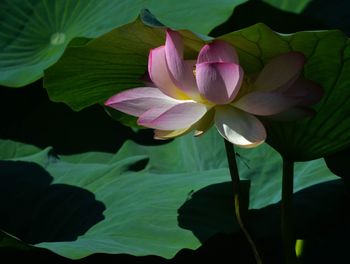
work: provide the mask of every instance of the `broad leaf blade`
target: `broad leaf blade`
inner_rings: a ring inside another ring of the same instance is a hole
[[[245,70],[249,73],[256,73],[272,58],[280,54],[291,51],[299,51],[305,54],[308,59],[304,69],[304,76],[308,79],[312,80],[321,85],[324,91],[323,99],[315,107],[317,113],[314,117],[296,122],[267,122],[268,130],[268,142],[281,153],[286,156],[298,161],[315,159],[338,151],[350,145],[350,136],[347,132],[350,128],[350,89],[349,91],[350,79],[348,73],[350,69],[350,42],[346,35],[337,30],[308,32],[299,32],[289,35],[281,35],[274,32],[263,24],[258,24],[248,28],[219,37],[231,43],[236,47]]]
[[[39,79],[43,74],[43,70],[55,63],[62,54],[69,41],[75,37],[96,37],[117,27],[134,20],[142,8],[148,8],[163,22],[175,28],[186,28],[206,34],[216,25],[222,22],[229,16],[232,9],[245,0],[228,1],[224,0],[213,2],[208,0],[204,2],[200,0],[190,1],[176,1],[170,0],[163,4],[153,0],[137,0],[132,2],[124,0],[117,1],[103,0],[86,0],[82,1],[60,0],[51,1],[43,0],[5,0],[0,2],[0,68],[1,72],[0,79],[1,86],[20,87]],[[210,13],[210,19],[207,18]]]
[[[126,253],[136,255],[155,254],[170,258],[183,247],[195,248],[201,244],[189,230],[178,227],[178,209],[193,192],[211,184],[228,180],[228,172],[224,165],[216,166],[220,163],[205,164],[210,154],[205,154],[190,160],[186,156],[181,158],[185,147],[191,147],[196,154],[204,148],[190,137],[182,139],[182,144],[173,143],[159,147],[145,147],[134,145],[134,149],[127,143],[116,156],[104,153],[87,153],[58,158],[50,149],[33,154],[17,151],[15,159],[11,153],[2,156],[12,159],[1,162],[1,175],[3,186],[13,194],[6,197],[14,203],[20,187],[23,195],[30,204],[23,201],[24,208],[18,206],[15,210],[3,208],[5,204],[0,205],[11,222],[2,221],[1,226],[13,233],[17,231],[24,240],[49,249],[59,254],[72,258],[80,258],[97,252],[112,253]],[[206,228],[207,238],[219,231],[233,231],[231,221],[229,226],[216,225]],[[146,169],[136,172],[129,170],[130,166],[148,156],[150,161]],[[218,153],[223,151],[210,134],[198,141],[205,145],[210,144],[213,149],[219,148]],[[96,218],[100,221],[88,225],[89,229],[83,234],[78,224],[83,218],[85,222]],[[25,218],[35,219],[35,222],[28,221],[20,227],[18,221]],[[185,165],[176,170],[176,160]],[[43,193],[39,200],[34,199],[39,193]],[[88,200],[89,213],[85,209]],[[31,183],[23,186],[22,181]],[[9,142],[0,143],[8,146]],[[4,196],[7,192],[1,192]],[[72,239],[79,234],[78,238]],[[95,216],[91,215],[95,211]]]
[[[2,73],[0,79],[1,84],[6,86],[17,87],[25,85],[38,79],[42,76],[44,69],[56,62],[63,52],[68,42],[74,37],[78,36],[95,37],[111,29],[116,26],[129,21],[135,18],[139,10],[131,11],[126,1],[121,1],[117,2],[104,0],[100,1],[91,0],[85,1],[71,1],[67,0],[55,1],[34,0],[26,1],[18,0],[14,1],[6,0],[1,2],[0,6],[1,18],[1,27],[0,31],[2,38],[0,45],[1,50],[0,55],[0,68]],[[114,15],[118,12],[118,16]]]
[[[213,130],[198,139],[188,135],[163,146],[146,147],[127,142],[116,155],[104,153],[89,153],[58,157],[49,149],[34,153],[22,152],[19,144],[13,143],[16,154],[3,153],[0,172],[3,190],[0,194],[6,196],[1,200],[0,207],[6,218],[0,219],[1,227],[26,241],[51,250],[58,254],[75,259],[95,253],[125,253],[135,255],[158,255],[169,258],[173,256],[182,248],[196,248],[211,236],[220,232],[236,232],[238,228],[234,221],[232,195],[224,150],[223,139]],[[276,169],[280,164],[279,155],[266,144],[254,150],[236,150],[240,153],[238,161],[242,178],[252,180],[251,207],[258,208],[277,201],[279,197],[280,170]],[[319,182],[333,178],[321,160],[310,163],[303,163],[296,167],[296,185],[298,189]],[[148,165],[139,171],[131,170],[132,164],[149,157]],[[1,141],[0,146],[11,147],[8,142]]]
[[[135,22],[116,29],[94,40],[92,40],[83,46],[76,46],[68,47],[65,52],[63,57],[54,65],[45,71],[44,85],[48,92],[51,100],[66,103],[75,110],[79,110],[96,103],[100,103],[119,91],[144,85],[141,80],[142,76],[146,73],[149,49],[160,46],[164,43],[165,31],[163,28],[154,28],[144,25],[138,18]],[[205,42],[188,31],[183,31],[187,48],[189,54],[194,54]]]

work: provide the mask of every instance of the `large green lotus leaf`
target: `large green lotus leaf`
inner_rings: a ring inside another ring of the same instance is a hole
[[[12,87],[20,87],[38,79],[42,76],[43,70],[55,63],[62,54],[69,41],[76,36],[96,37],[118,26],[128,23],[136,18],[142,8],[148,8],[163,22],[175,28],[187,28],[205,34],[209,32],[214,26],[223,22],[230,14],[233,8],[245,0],[238,0],[232,1],[222,0],[213,2],[208,0],[180,1],[168,0],[161,3],[157,0],[112,0],[86,0],[82,1],[64,0],[54,0],[50,1],[44,0],[5,0],[0,2],[0,84]]]
[[[285,156],[295,160],[312,160],[335,152],[350,145],[350,136],[347,132],[350,128],[350,79],[347,73],[350,69],[350,51],[349,40],[342,32],[335,30],[311,32],[299,32],[288,35],[278,34],[263,24],[257,24],[250,27],[219,37],[235,46],[239,54],[241,63],[248,74],[256,74],[272,58],[278,55],[292,50],[304,53],[308,60],[304,70],[305,77],[320,84],[324,90],[325,94],[321,102],[315,106],[317,113],[314,117],[297,122],[268,122],[268,142]],[[65,102],[74,109],[78,110],[88,106],[105,100],[118,91],[133,87],[142,86],[140,78],[147,69],[147,58],[149,49],[161,45],[164,41],[164,29],[145,26],[139,19],[134,22],[114,30],[97,39],[92,40],[83,46],[75,46],[68,48],[62,58],[53,66],[45,72],[45,85],[52,100]],[[187,56],[193,57],[203,44],[203,40],[187,31],[181,31],[187,50]]]
[[[262,0],[265,2],[273,6],[286,11],[298,13],[302,12],[309,3],[313,1],[309,0],[300,0],[296,1],[292,0]]]
[[[40,150],[40,149],[34,146],[8,140],[2,140],[1,143],[0,160],[5,159],[10,159],[18,157],[18,156],[20,152],[20,156],[28,156],[33,155],[41,151]]]
[[[44,87],[47,89],[49,96],[52,101],[64,102],[75,110],[80,110],[86,107],[105,100],[117,92],[125,89],[145,85],[141,82],[141,78],[145,73],[147,68],[148,54],[150,49],[164,44],[164,28],[146,26],[139,18],[134,22],[116,29],[98,38],[91,40],[83,45],[76,45],[75,41],[67,48],[62,58],[54,65],[45,71]],[[183,31],[183,35],[187,46],[189,55],[194,56],[196,52],[205,42],[188,31]]]
[[[270,59],[282,53],[293,50],[303,52],[308,60],[304,68],[304,76],[308,79],[312,80],[321,85],[324,91],[323,99],[315,107],[317,113],[314,117],[297,122],[268,122],[268,140],[271,145],[284,155],[294,160],[309,160],[328,155],[347,147],[350,143],[350,136],[348,132],[350,128],[350,79],[348,73],[350,69],[350,40],[341,32],[336,30],[311,32],[299,32],[289,35],[279,35],[262,24],[258,24],[247,29],[228,34],[220,38],[236,45],[242,63],[248,73],[258,72]]]
[[[194,138],[190,134],[165,145],[149,147],[127,142],[116,155],[105,153],[89,153],[66,156],[57,156],[52,149],[39,150],[30,146],[9,141],[0,141],[1,158],[6,160],[0,161],[0,209],[4,216],[0,220],[0,228],[28,243],[51,250],[58,254],[75,259],[97,252],[112,253],[126,253],[134,255],[158,255],[169,258],[182,248],[196,248],[215,233],[238,231],[237,226],[234,221],[231,183],[225,184],[230,179],[225,158],[223,139],[213,130],[199,138]],[[238,150],[238,163],[242,178],[252,181],[251,198],[251,207],[256,209],[279,200],[280,159],[278,153],[266,144],[254,150]],[[322,159],[307,163],[302,163],[296,167],[296,190],[312,184],[333,178]],[[4,151],[5,148],[13,151]],[[146,166],[145,159],[149,160]]]
[[[248,179],[251,181],[250,194],[250,209],[256,209],[264,207],[270,204],[277,203],[281,198],[282,174],[282,159],[278,153],[266,144],[262,146],[254,149],[237,149],[238,155],[237,159],[241,178],[244,179]],[[296,192],[317,183],[338,179],[327,167],[323,159],[314,160],[305,162],[295,162],[294,191]]]
[[[96,252],[115,253],[127,253],[135,255],[155,254],[170,258],[183,247],[194,248],[199,246],[200,242],[191,232],[178,226],[178,209],[190,197],[192,192],[211,184],[229,180],[228,172],[221,140],[218,145],[216,134],[210,133],[205,137],[198,139],[187,137],[160,147],[144,147],[128,142],[116,155],[104,153],[90,153],[58,157],[50,148],[31,154],[32,147],[9,141],[1,141],[1,150],[7,149],[0,158],[7,160],[0,162],[0,174],[2,182],[1,201],[8,201],[0,206],[6,217],[0,220],[2,229],[29,243],[52,250],[57,253],[72,258],[79,258]],[[205,226],[206,220],[193,218],[201,221],[208,237],[220,231],[226,232],[236,230],[231,224],[233,216],[231,211],[226,226]],[[146,168],[138,172],[134,165],[147,158],[150,160]],[[221,197],[223,204],[231,204],[230,193]],[[214,152],[207,153],[203,150],[209,146]],[[214,153],[218,155],[211,162],[209,157]],[[25,225],[22,219],[28,219]],[[226,214],[225,210],[217,213]],[[9,208],[9,203],[15,203]],[[198,204],[199,208],[206,206]]]

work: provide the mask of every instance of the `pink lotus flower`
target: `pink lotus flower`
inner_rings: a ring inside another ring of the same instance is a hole
[[[317,102],[320,98],[321,92],[320,88],[311,82],[300,77],[306,58],[300,53],[292,52],[276,57],[267,64],[255,79],[244,75],[244,71],[238,63],[238,57],[234,48],[224,41],[216,40],[204,46],[199,53],[197,60],[183,60],[183,44],[180,34],[171,30],[167,30],[165,45],[151,50],[149,56],[148,71],[151,82],[148,87],[141,87],[128,90],[115,95],[106,101],[105,105],[134,116],[137,116],[139,125],[155,129],[155,139],[166,139],[178,136],[194,130],[196,135],[200,135],[210,128],[214,122],[220,134],[226,139],[234,144],[244,147],[253,147],[262,143],[266,138],[266,131],[261,121],[255,116],[275,116],[280,113],[299,116],[307,113],[304,106]]]

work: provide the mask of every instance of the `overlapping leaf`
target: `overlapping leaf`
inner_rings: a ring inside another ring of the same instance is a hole
[[[146,147],[127,141],[116,155],[104,153],[88,153],[69,156],[58,156],[50,149],[42,150],[29,146],[9,141],[1,141],[1,158],[6,160],[0,162],[1,198],[0,208],[3,215],[0,221],[0,228],[36,246],[49,249],[60,255],[76,259],[96,252],[113,253],[126,253],[134,255],[158,255],[169,258],[182,248],[195,248],[215,233],[222,232],[231,232],[237,230],[234,220],[231,184],[224,184],[229,178],[222,139],[214,129],[202,137],[196,138],[189,135],[162,146]],[[253,151],[239,150],[238,162],[242,178],[251,180],[251,208],[259,208],[279,200],[280,187],[280,159],[278,154],[266,144]],[[302,163],[296,167],[296,189],[303,188],[313,183],[328,180],[333,178],[321,159],[310,163]],[[147,166],[143,169],[144,159],[149,159]]]
[[[96,37],[114,28],[129,22],[136,18],[142,8],[148,8],[169,26],[191,29],[205,34],[216,25],[225,20],[230,14],[233,8],[245,0],[225,1],[177,1],[169,0],[161,4],[154,0],[135,0],[131,1],[125,0],[112,1],[108,0],[86,0],[82,1],[60,0],[49,1],[45,0],[5,0],[0,3],[0,85],[15,87],[23,86],[40,78],[46,68],[55,63],[62,54],[69,41],[75,37]]]
[[[317,114],[312,118],[297,122],[269,122],[269,134],[268,139],[271,145],[284,155],[296,160],[306,160],[318,158],[339,151],[350,144],[350,136],[347,132],[350,128],[350,89],[349,91],[350,79],[348,73],[350,69],[350,40],[341,32],[336,30],[330,31],[306,32],[299,32],[289,35],[278,35],[262,24],[258,24],[247,29],[225,35],[223,39],[233,44],[238,50],[241,60],[247,72],[253,73],[259,71],[263,65],[272,58],[278,55],[292,50],[303,52],[308,59],[304,69],[304,76],[308,79],[312,80],[321,85],[324,90],[324,95],[320,103],[316,105]]]
[[[73,42],[66,50],[62,58],[56,64],[45,71],[44,85],[47,89],[51,100],[66,103],[75,110],[80,110],[95,103],[104,101],[119,90],[135,87],[142,85],[141,77],[146,73],[149,50],[164,43],[164,29],[145,26],[138,18],[135,22],[116,29],[96,39],[90,41],[86,44],[82,46],[77,45]],[[204,42],[193,34],[187,31],[183,31],[189,54],[194,54],[202,46]]]
[[[286,11],[292,12],[299,13],[304,10],[304,8],[312,1],[310,0],[301,0],[297,1],[283,0],[262,0],[265,2],[273,6]]]

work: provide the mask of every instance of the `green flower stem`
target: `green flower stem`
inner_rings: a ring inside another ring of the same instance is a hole
[[[228,162],[233,188],[234,197],[235,213],[236,218],[239,225],[241,229],[249,243],[254,254],[257,264],[262,264],[262,261],[253,240],[245,227],[241,216],[240,209],[240,181],[238,169],[235,156],[234,146],[229,141],[225,140],[225,145]]]
[[[294,166],[294,162],[284,157],[283,158],[283,168],[282,191],[281,216],[281,229],[283,242],[284,246],[285,262],[287,264],[294,264],[298,263],[295,248],[296,240],[294,235],[293,224],[293,205],[292,201],[293,195]]]

